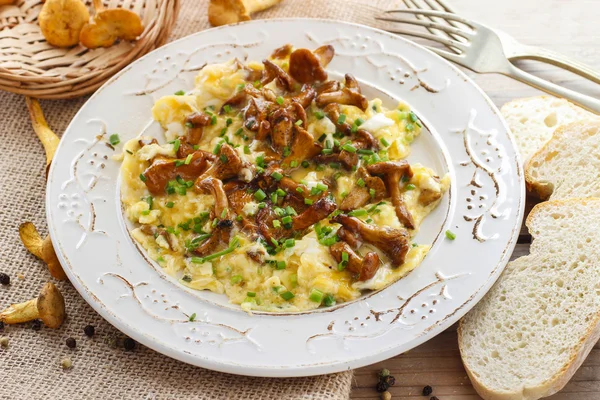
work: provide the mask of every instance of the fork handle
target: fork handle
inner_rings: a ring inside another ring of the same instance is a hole
[[[549,50],[533,46],[522,46],[517,53],[510,58],[512,60],[531,59],[551,64],[565,69],[576,74],[586,78],[596,83],[600,83],[600,73],[596,72],[589,66],[559,53]]]
[[[594,98],[563,87],[550,82],[528,73],[509,63],[509,67],[506,73],[506,75],[537,88],[550,94],[562,97],[584,108],[597,114],[600,114],[600,100]]]

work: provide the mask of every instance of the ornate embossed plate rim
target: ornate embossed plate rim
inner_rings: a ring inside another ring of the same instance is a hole
[[[78,291],[101,315],[118,328],[143,344],[174,358],[193,364],[225,372],[261,376],[304,376],[335,372],[358,367],[379,361],[408,350],[431,338],[456,321],[484,295],[497,278],[505,265],[516,242],[524,207],[524,183],[521,164],[514,150],[514,142],[497,109],[483,92],[471,80],[455,67],[450,65],[452,72],[469,86],[475,88],[495,118],[499,119],[501,134],[507,134],[509,148],[516,155],[510,162],[516,173],[512,178],[517,180],[518,193],[513,193],[517,198],[513,201],[516,213],[511,219],[514,223],[505,247],[497,259],[497,263],[489,268],[489,273],[481,285],[470,291],[471,295],[466,301],[452,306],[453,310],[404,342],[390,346],[373,349],[369,355],[344,357],[344,352],[340,352],[325,360],[289,362],[279,367],[271,362],[258,365],[256,361],[251,359],[223,360],[179,347],[166,340],[162,341],[152,337],[147,328],[130,325],[108,306],[90,289],[90,285],[98,282],[85,282],[74,270],[58,237],[57,223],[52,216],[56,201],[51,195],[51,186],[58,184],[54,180],[54,175],[57,164],[53,164],[48,181],[47,202],[48,221],[53,243],[69,277]],[[353,28],[400,41],[403,45],[428,54],[426,58],[432,58],[448,67],[448,63],[412,42],[375,29],[354,24],[323,20],[297,19],[258,21],[204,31],[180,40],[160,49],[159,52],[171,46],[176,48],[178,44],[194,37],[222,30],[232,30],[249,25],[261,27],[284,23],[331,25],[331,31],[335,33],[335,28]],[[136,65],[153,56],[153,52],[114,76],[87,103],[92,101]],[[307,343],[317,336],[327,336],[333,325],[333,320],[324,332],[322,326],[314,327],[314,334],[306,338]],[[346,313],[348,308],[360,311],[353,305],[325,313],[317,314],[334,316]],[[441,276],[436,273],[431,286],[460,276]],[[401,307],[398,316],[391,322],[390,326],[401,316],[412,297],[408,297]],[[340,336],[345,345],[346,336],[354,339],[360,336],[340,335],[336,334],[332,335],[336,341]],[[383,312],[377,310],[377,320],[389,312],[399,310],[392,308]],[[256,316],[253,323],[264,322],[268,316]],[[291,323],[296,316],[290,315],[276,319],[287,318]],[[383,336],[398,327],[394,327],[383,330]],[[171,324],[181,324],[185,321],[169,320]],[[77,113],[73,121],[76,121],[86,106]],[[67,145],[61,143],[58,153]],[[439,294],[445,296],[445,285]],[[246,338],[246,332],[237,331]],[[303,322],[310,316],[303,316]],[[199,322],[209,324],[208,320]],[[139,287],[134,285],[132,291]],[[414,295],[420,294],[418,289]]]

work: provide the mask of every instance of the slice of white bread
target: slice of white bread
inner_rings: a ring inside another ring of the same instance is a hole
[[[525,175],[528,189],[537,192],[542,199],[560,199],[573,198],[600,197],[600,119],[580,121],[559,127],[555,132],[552,138],[537,152],[530,159],[525,168]]]
[[[551,395],[564,387],[600,337],[600,198],[549,201],[536,205],[525,222],[534,238],[530,254],[509,263],[498,282],[467,316],[462,319],[458,332],[459,347],[464,365],[475,389],[486,400],[532,400]]]
[[[597,116],[565,100],[549,96],[537,96],[528,98],[516,99],[502,106],[501,112],[514,136],[518,150],[524,163],[551,138],[554,131],[558,126],[582,119],[593,118]]]

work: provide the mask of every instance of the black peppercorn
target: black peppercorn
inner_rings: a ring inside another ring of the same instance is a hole
[[[66,339],[66,343],[67,347],[71,348],[72,349],[76,347],[76,340],[74,338],[70,337]]]
[[[38,331],[42,328],[42,324],[40,320],[38,319],[36,319],[31,322],[31,329]]]
[[[389,388],[389,384],[383,381],[379,381],[376,386],[376,391],[380,393],[382,393],[388,390]]]
[[[0,273],[0,284],[5,285],[9,285],[10,283],[10,279],[9,275],[8,275],[4,273]]]
[[[125,338],[123,342],[124,349],[130,351],[135,349],[136,345],[136,343],[133,339],[129,338]]]
[[[390,386],[394,386],[396,382],[395,377],[391,375],[390,375],[383,377],[381,380],[385,382]]]
[[[431,386],[428,385],[424,387],[422,392],[423,396],[430,396],[428,395],[432,394],[433,390]]]
[[[86,336],[90,337],[94,336],[95,332],[95,327],[91,325],[86,325],[88,326],[84,327],[84,332]]]

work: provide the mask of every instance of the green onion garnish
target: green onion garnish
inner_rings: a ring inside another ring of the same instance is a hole
[[[256,297],[256,292],[247,292],[247,296],[250,297]]]
[[[446,230],[445,235],[447,239],[451,240],[455,240],[456,238],[456,234],[449,230]]]
[[[174,202],[170,201],[166,203],[166,207],[169,208],[173,208],[174,206]]]
[[[212,115],[210,124],[213,125],[217,124],[217,117],[216,115]]]
[[[295,297],[293,293],[289,291],[287,291],[285,292],[280,294],[280,295],[284,300],[288,301],[294,298]]]
[[[311,205],[313,204],[313,200],[306,198],[305,200],[304,198],[304,203],[307,205]]]
[[[276,102],[280,105],[282,105],[284,102],[284,98],[281,96],[280,96],[276,98]]]
[[[280,228],[281,226],[281,222],[278,220],[273,220],[272,224],[274,228]]]
[[[389,147],[390,143],[384,138],[382,137],[380,140],[382,144],[386,147]]]
[[[280,173],[276,171],[271,174],[271,175],[276,181],[280,181],[282,179],[283,175]]]
[[[340,114],[340,116],[338,118],[337,122],[338,124],[342,124],[344,123],[346,119],[346,115],[344,114]]]
[[[276,264],[276,269],[278,270],[282,270],[286,268],[286,262],[284,261],[277,261]]]
[[[359,178],[356,183],[357,185],[361,187],[365,187],[366,183],[365,182],[362,178]]]
[[[351,153],[356,153],[357,151],[357,150],[352,144],[348,143],[347,143],[343,145],[342,144],[341,149],[347,151]]]
[[[192,322],[194,321],[196,317],[196,313],[194,313],[189,317],[189,321]]]
[[[324,298],[323,301],[324,305],[328,307],[332,306],[336,304],[335,298],[331,294],[327,294]]]
[[[243,278],[241,275],[235,275],[231,277],[231,284],[233,284],[234,285],[239,283],[242,282]]]
[[[120,143],[120,139],[118,134],[112,134],[111,136],[110,134],[109,140],[111,145],[115,146]]]
[[[227,104],[223,106],[223,110],[227,113],[231,112],[231,106]]]
[[[254,194],[254,197],[259,201],[260,201],[264,200],[267,196],[262,189],[258,189]]]
[[[146,182],[147,180],[147,178],[142,174],[140,174],[139,177],[142,182]]]
[[[181,90],[178,91],[174,93],[174,94],[178,96],[180,96],[185,95],[185,91]]]
[[[184,162],[185,165],[189,165],[191,162],[192,158],[192,154],[189,154],[186,158]]]
[[[349,216],[354,217],[363,216],[367,215],[367,211],[363,209],[358,209],[360,210],[353,210],[348,213]]]
[[[406,190],[413,190],[417,187],[414,184],[410,183],[406,185]]]
[[[324,293],[318,290],[313,288],[310,293],[309,295],[309,299],[314,302],[319,303],[321,303],[323,299],[324,295]]]
[[[320,120],[324,118],[325,116],[324,112],[320,111],[315,111],[314,114],[316,118]]]

